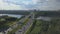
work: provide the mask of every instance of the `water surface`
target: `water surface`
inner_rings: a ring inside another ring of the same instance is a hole
[[[16,17],[19,18],[23,15],[19,15],[11,14],[0,14],[0,16],[7,15],[12,17]]]

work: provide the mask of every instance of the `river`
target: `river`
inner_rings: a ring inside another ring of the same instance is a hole
[[[13,17],[17,17],[18,18],[22,17],[22,15],[18,15],[12,14],[0,14],[0,16],[7,15]]]
[[[49,21],[53,18],[51,17],[47,17],[41,16],[36,19],[40,19],[45,21]]]

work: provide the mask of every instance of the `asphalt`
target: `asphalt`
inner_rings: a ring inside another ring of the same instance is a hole
[[[25,34],[25,33],[29,28],[31,24],[34,24],[32,22],[34,21],[30,18],[28,22],[27,21],[26,26],[25,24],[22,28],[15,32],[15,34]]]
[[[33,24],[33,21],[32,16],[27,23],[26,22],[26,26],[25,24],[22,28],[15,32],[15,34],[25,34],[28,29],[30,28],[31,24]],[[20,24],[22,22],[23,23],[25,19],[26,19],[33,14],[31,12],[31,14],[25,17],[24,19],[20,20]]]
[[[14,34],[25,34],[25,33],[29,28],[32,23],[33,23],[33,19],[31,17],[28,22],[27,21],[26,25],[24,25],[21,29],[17,30]],[[16,29],[17,25],[24,23],[25,20],[30,16],[32,16],[32,13],[28,15],[23,18],[18,22],[17,22],[14,24],[12,24],[14,25],[10,27],[10,29],[7,30],[6,33],[9,31],[12,31],[15,27]],[[13,27],[12,29],[11,27]]]

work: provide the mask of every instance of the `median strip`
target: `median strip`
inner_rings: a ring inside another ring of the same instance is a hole
[[[15,32],[23,27],[27,22],[28,20],[29,22],[29,18],[27,18],[22,25],[22,26],[19,25],[11,31],[6,34],[11,34],[15,33]]]

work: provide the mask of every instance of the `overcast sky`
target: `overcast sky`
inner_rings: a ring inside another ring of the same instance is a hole
[[[0,0],[0,10],[27,10],[34,9],[47,10],[59,10],[60,8],[60,0]]]

